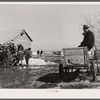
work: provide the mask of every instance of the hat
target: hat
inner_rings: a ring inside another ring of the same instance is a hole
[[[83,25],[83,29],[88,29],[89,28],[88,25]]]

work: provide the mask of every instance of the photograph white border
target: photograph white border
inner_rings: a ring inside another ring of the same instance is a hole
[[[15,99],[13,98],[18,99],[99,99],[100,97],[100,90],[98,89],[0,89],[0,99]],[[100,5],[100,2],[0,2],[0,5],[10,5],[8,4],[13,5],[18,5],[16,4],[21,5]]]

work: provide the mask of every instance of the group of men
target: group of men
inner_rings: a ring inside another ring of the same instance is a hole
[[[25,57],[26,63],[27,68],[28,66],[29,59],[32,55],[31,48],[25,49],[24,51],[24,48],[21,44],[17,45],[17,48],[14,43],[9,43],[6,45],[2,45],[1,43],[0,48],[0,62],[2,62],[4,67],[8,67],[10,65],[22,65],[22,61]]]

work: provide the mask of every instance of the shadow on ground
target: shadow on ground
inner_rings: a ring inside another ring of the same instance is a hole
[[[39,81],[49,83],[58,83],[62,81],[62,79],[59,78],[59,73],[51,73],[46,75],[42,77],[41,77],[38,79],[36,80]],[[64,75],[63,79],[63,81],[67,82],[71,82],[75,80],[79,74],[79,72],[76,73],[75,71],[74,73],[72,73]]]
[[[38,81],[50,83],[57,83],[61,82],[61,78],[60,80],[59,75],[58,73],[51,73],[46,75],[42,77],[41,77],[38,79],[36,80]]]

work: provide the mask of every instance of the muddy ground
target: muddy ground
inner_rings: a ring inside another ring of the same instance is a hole
[[[59,71],[58,67],[59,69],[58,65],[53,65],[49,66],[32,66],[29,68],[24,68],[22,69],[21,67],[17,66],[9,66],[11,67],[6,69],[6,70],[2,68],[0,68],[0,88],[10,88],[17,89],[15,88],[23,89],[21,88],[36,89],[45,89],[49,88],[50,89],[84,89],[86,88],[93,89],[91,88],[95,89],[99,89],[100,87],[100,76],[97,76],[97,81],[95,82],[91,82],[87,79],[84,79],[83,76],[84,76],[83,74],[81,81],[78,76],[77,78],[76,76],[75,80],[70,80],[65,82],[60,79],[59,78],[58,69]],[[66,79],[66,81],[68,77],[67,75]]]

